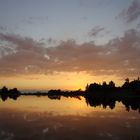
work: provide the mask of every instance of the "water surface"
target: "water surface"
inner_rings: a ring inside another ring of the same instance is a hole
[[[128,113],[126,106],[120,102],[116,102],[114,107],[114,103],[109,106],[104,107],[103,105],[96,105],[96,107],[91,106],[84,97],[61,97],[63,96],[57,97],[50,97],[44,96],[40,97],[34,96],[20,96],[17,100],[9,99],[5,101],[0,100],[0,140],[33,140],[31,139],[40,140],[69,140],[73,139],[80,140],[87,140],[87,139],[91,140],[95,139],[100,140],[131,140],[136,139],[136,140],[140,139],[140,132],[139,134],[140,126],[140,114],[138,109],[134,110],[130,109]]]

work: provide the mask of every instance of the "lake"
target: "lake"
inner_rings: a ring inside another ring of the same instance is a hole
[[[3,102],[0,98],[0,140],[75,140],[135,140],[140,140],[140,116],[139,109],[134,106],[130,106],[125,105],[121,102],[116,101],[110,104],[110,106],[106,105],[98,104],[92,105],[83,97],[66,97],[60,96],[56,97],[40,96],[41,97],[33,96],[21,96],[16,100],[14,100],[9,98]]]

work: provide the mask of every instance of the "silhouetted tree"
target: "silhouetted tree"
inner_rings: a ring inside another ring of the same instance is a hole
[[[9,94],[14,94],[12,95],[16,94],[19,94],[19,90],[18,92],[17,88],[14,88],[9,90]]]
[[[114,88],[115,87],[115,83],[112,81],[109,82],[109,87]]]
[[[127,83],[129,83],[129,78],[126,78],[125,81]]]
[[[8,90],[8,88],[4,86],[0,91],[0,95],[2,100],[4,101],[7,100],[8,97],[13,99],[15,100],[20,96],[20,92],[16,89],[18,88],[15,88]]]
[[[103,81],[103,85],[102,83],[103,87],[104,87],[108,86],[107,85],[106,81]]]
[[[87,91],[89,92],[93,92],[96,91],[101,90],[101,85],[100,85],[96,83],[92,83],[94,84],[90,84]]]
[[[8,94],[8,89],[5,85],[1,90],[2,93],[4,94]]]
[[[127,78],[126,77],[125,82],[122,87],[125,88],[129,88],[129,78]]]

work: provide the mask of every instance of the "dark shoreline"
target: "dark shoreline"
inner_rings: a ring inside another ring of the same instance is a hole
[[[92,84],[86,86],[85,91],[82,91],[81,89],[73,91],[63,91],[59,89],[50,90],[47,92],[36,92],[30,93],[32,92],[26,92],[26,93],[18,91],[18,89],[17,88],[9,89],[8,88],[4,86],[0,91],[0,98],[2,101],[6,101],[9,98],[16,100],[21,96],[39,96],[37,97],[44,96],[48,96],[48,98],[52,99],[56,99],[60,100],[61,98],[61,96],[68,97],[72,97],[80,99],[79,96],[80,96],[84,97],[87,104],[88,105],[95,107],[101,105],[103,105],[103,108],[106,108],[108,106],[112,109],[114,109],[116,102],[116,101],[121,102],[125,105],[127,111],[131,110],[130,109],[134,110],[138,110],[140,113],[140,79],[138,76],[138,79],[130,82],[128,78],[125,80],[124,84],[120,87],[116,87],[114,82],[112,81],[111,80],[108,84],[105,82],[102,83],[104,84],[90,83]]]

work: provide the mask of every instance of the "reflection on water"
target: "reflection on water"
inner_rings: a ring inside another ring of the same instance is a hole
[[[75,139],[82,140],[94,140],[129,140],[140,139],[139,128],[140,130],[140,116],[139,112],[140,108],[139,101],[138,99],[128,100],[118,101],[106,99],[102,100],[97,98],[79,97],[48,96],[50,97],[44,96],[39,97],[33,96],[22,96],[13,100],[9,98],[4,101],[0,100],[0,140],[47,140],[67,140]]]

